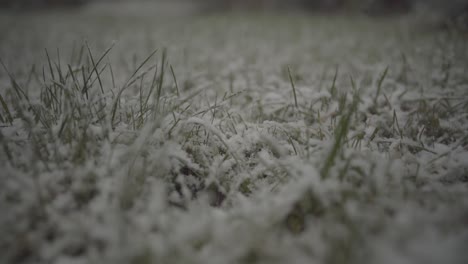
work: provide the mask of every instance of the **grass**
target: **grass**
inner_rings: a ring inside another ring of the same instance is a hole
[[[162,22],[158,19],[110,17],[108,22],[92,14],[73,14],[62,25],[56,23],[56,14],[24,17],[12,28],[1,25],[4,34],[0,47],[3,70],[0,74],[1,210],[0,248],[6,263],[56,263],[70,261],[86,263],[306,263],[400,262],[421,263],[433,258],[435,262],[464,263],[463,244],[467,237],[466,210],[468,203],[466,186],[467,122],[466,73],[468,53],[465,35],[439,31],[424,32],[407,23],[358,17],[309,17],[300,15],[214,16]]]

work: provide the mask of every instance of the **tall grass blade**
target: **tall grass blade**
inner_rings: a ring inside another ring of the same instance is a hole
[[[11,74],[1,58],[0,59],[0,63],[4,69],[7,74],[14,89],[19,99],[22,99],[23,96],[29,103],[29,98],[20,86],[16,81],[12,74]]]
[[[380,94],[383,82],[387,75],[389,67],[387,66],[382,74],[379,79],[377,83],[377,90],[373,101],[375,106],[377,104],[377,100]]]
[[[165,66],[167,51],[168,50],[164,49],[163,52],[161,60],[161,64],[160,69],[161,67],[160,73],[158,85],[157,90],[157,100],[156,105],[157,103],[157,108],[158,110],[162,91],[162,90],[164,79],[165,70]]]
[[[176,92],[177,96],[180,97],[180,94],[178,84],[174,70],[172,65],[170,65],[170,67],[173,79],[175,84]]]
[[[291,72],[289,65],[288,67],[288,73],[290,82],[292,87],[294,99],[294,101],[296,109],[300,108],[298,106],[297,96],[296,93],[296,89],[295,85]]]
[[[107,49],[105,51],[98,60],[99,61],[95,62],[90,48],[87,42],[86,43],[86,47],[88,51],[93,67],[93,68],[87,80],[88,82],[91,77],[93,71],[94,71],[97,77],[100,87],[102,94],[104,94],[104,91],[102,83],[100,76],[100,73],[97,69],[99,65],[102,61],[112,49],[113,48],[115,44],[114,43]]]
[[[128,85],[135,76],[144,65],[155,55],[158,50],[156,49],[142,62],[128,79],[125,83],[124,85],[119,91],[114,100],[111,112],[111,124],[113,128],[114,126],[114,122],[116,114],[118,103],[119,105],[120,98],[125,89],[129,86]]]

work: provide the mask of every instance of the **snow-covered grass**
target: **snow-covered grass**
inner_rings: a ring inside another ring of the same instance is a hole
[[[221,15],[171,19],[167,18],[101,15],[86,13],[3,14],[0,18],[0,56],[2,63],[0,74],[0,180],[0,260],[5,263],[367,263],[467,263],[466,244],[468,240],[468,48],[466,35],[455,31],[433,31],[422,29],[410,19],[372,19],[360,17],[311,17],[299,14]]]

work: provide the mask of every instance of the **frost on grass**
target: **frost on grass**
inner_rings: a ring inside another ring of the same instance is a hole
[[[465,246],[468,239],[468,208],[467,67],[468,51],[465,36],[455,32],[420,32],[401,22],[338,17],[334,20],[296,16],[220,17],[191,18],[189,25],[184,21],[102,18],[91,14],[71,15],[64,24],[55,24],[58,15],[29,16],[8,27],[2,22],[0,89],[1,153],[0,246],[4,263],[467,263]]]

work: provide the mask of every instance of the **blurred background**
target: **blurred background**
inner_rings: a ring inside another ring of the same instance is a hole
[[[315,13],[328,13],[332,12],[359,13],[375,16],[397,15],[415,13],[423,17],[429,17],[442,23],[455,23],[468,25],[468,0],[0,0],[0,9],[12,11],[26,11],[65,8],[107,9],[106,8],[114,9],[118,8],[122,13],[139,13],[143,10],[147,13],[180,15],[195,14],[204,14],[212,12],[251,11],[301,11]],[[140,7],[140,11],[134,11]]]
[[[156,4],[161,3],[169,3],[180,4],[181,1],[203,10],[211,10],[224,11],[240,9],[245,10],[276,9],[278,10],[291,9],[313,11],[360,11],[372,14],[384,14],[408,12],[423,7],[427,7],[435,9],[441,9],[440,11],[447,11],[442,9],[450,9],[451,12],[466,10],[468,5],[468,0],[0,0],[0,7],[14,9],[29,9],[61,7],[81,7],[87,4],[105,3],[112,4],[130,3],[135,4],[152,3]]]

